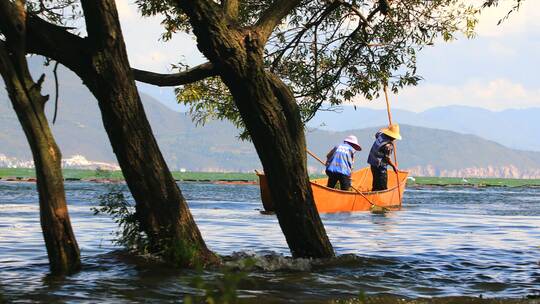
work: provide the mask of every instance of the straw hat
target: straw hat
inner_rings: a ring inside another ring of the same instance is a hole
[[[348,135],[344,140],[344,142],[346,142],[350,144],[355,150],[359,151],[363,150],[362,149],[358,142],[357,137],[353,135]]]
[[[400,134],[399,124],[392,124],[387,128],[383,128],[381,131],[382,133],[387,135],[388,136],[398,140],[401,140],[402,138]]]

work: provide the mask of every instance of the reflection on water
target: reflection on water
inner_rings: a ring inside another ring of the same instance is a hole
[[[323,301],[331,298],[354,297],[361,291],[368,294],[393,295],[404,297],[433,297],[458,295],[515,298],[540,293],[540,189],[470,188],[420,188],[407,190],[403,210],[384,214],[373,214],[368,212],[325,214],[321,216],[339,258],[331,261],[292,260],[275,216],[261,215],[258,187],[249,185],[220,185],[197,183],[183,183],[181,187],[204,237],[211,249],[224,256],[230,265],[237,265],[247,256],[255,257],[256,268],[240,286],[240,295],[246,302],[280,302]],[[98,204],[97,197],[110,189],[110,185],[74,182],[65,184],[72,222],[81,250],[84,271],[65,278],[48,277],[47,259],[39,223],[37,194],[32,183],[4,183],[0,184],[0,295],[9,300],[26,300],[38,302],[67,301],[109,302],[180,301],[187,294],[201,293],[190,284],[194,271],[172,269],[126,255],[110,242],[115,225],[106,216],[93,216],[90,208]],[[209,280],[217,279],[221,272],[208,270],[202,275]]]

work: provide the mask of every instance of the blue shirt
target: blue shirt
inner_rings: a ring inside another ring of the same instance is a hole
[[[371,166],[375,167],[382,172],[386,172],[388,164],[388,160],[391,154],[393,149],[391,142],[393,139],[379,131],[376,135],[376,139],[370,151],[368,158],[368,162]]]
[[[333,153],[327,162],[326,170],[327,172],[338,173],[349,176],[351,175],[353,161],[355,149],[348,143],[344,142],[333,149]]]

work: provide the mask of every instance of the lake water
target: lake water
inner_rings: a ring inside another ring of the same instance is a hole
[[[257,266],[240,284],[238,294],[247,303],[306,302],[323,302],[330,299],[355,297],[360,293],[412,298],[423,297],[443,297],[461,295],[475,297],[521,298],[540,294],[540,188],[464,188],[424,187],[409,189],[405,193],[403,210],[381,214],[367,212],[323,214],[322,218],[331,241],[339,257],[331,261],[292,260],[275,216],[260,214],[261,206],[258,185],[222,185],[202,183],[181,183],[180,187],[188,200],[192,212],[209,247],[235,264],[245,256],[254,256]],[[115,303],[148,302],[180,302],[186,295],[202,293],[191,282],[195,276],[214,283],[221,275],[221,271],[208,270],[202,273],[191,270],[177,270],[129,256],[121,251],[112,242],[115,225],[107,216],[94,216],[90,208],[98,205],[98,196],[111,190],[111,185],[91,183],[68,182],[66,188],[72,222],[81,251],[83,268],[79,273],[63,278],[49,277],[46,253],[39,224],[38,201],[35,184],[0,182],[0,299],[16,302],[106,302]]]

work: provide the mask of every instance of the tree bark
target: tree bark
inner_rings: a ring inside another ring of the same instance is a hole
[[[104,1],[87,0],[82,2],[90,42],[93,47],[91,73],[82,76],[85,83],[97,99],[102,115],[103,122],[111,143],[129,187],[136,201],[136,211],[143,229],[149,237],[152,251],[161,253],[169,260],[182,266],[193,266],[200,263],[215,262],[216,257],[206,246],[190,212],[186,202],[163,158],[146,117],[133,77],[126,51],[114,1],[110,0]]]
[[[181,72],[173,74],[165,74],[155,73],[137,69],[132,69],[133,71],[135,80],[154,85],[159,86],[178,86],[195,82],[213,76],[218,76],[214,69],[212,63],[204,63],[188,70]]]
[[[324,258],[335,256],[333,250],[315,206],[307,172],[305,135],[298,107],[290,89],[279,79],[264,70],[263,49],[268,29],[266,25],[262,35],[256,31],[237,28],[222,16],[220,8],[211,1],[194,1],[177,1],[179,5],[189,17],[201,51],[212,63],[231,92],[260,158],[269,183],[272,199],[275,203],[277,216],[293,257]]]
[[[129,188],[136,202],[136,212],[141,228],[148,236],[152,252],[160,254],[168,261],[180,266],[191,266],[217,263],[218,259],[207,247],[191,214],[184,198],[164,160],[145,114],[133,77],[129,63],[114,1],[110,0],[97,1],[91,0],[83,0],[82,4],[85,18],[88,37],[84,39],[71,34],[60,27],[49,24],[35,16],[30,18],[28,43],[31,51],[55,59],[74,71],[83,81],[97,99],[102,115],[103,123]]]
[[[5,44],[0,41],[0,72],[3,76],[10,99],[30,145],[34,161],[37,179],[37,186],[39,194],[40,220],[49,260],[51,272],[55,274],[63,274],[75,272],[80,268],[80,252],[71,225],[66,202],[61,165],[61,154],[50,129],[45,115],[44,108],[47,97],[40,95],[40,81],[34,82],[28,70],[24,51],[17,56],[17,52],[13,51],[11,57]]]

